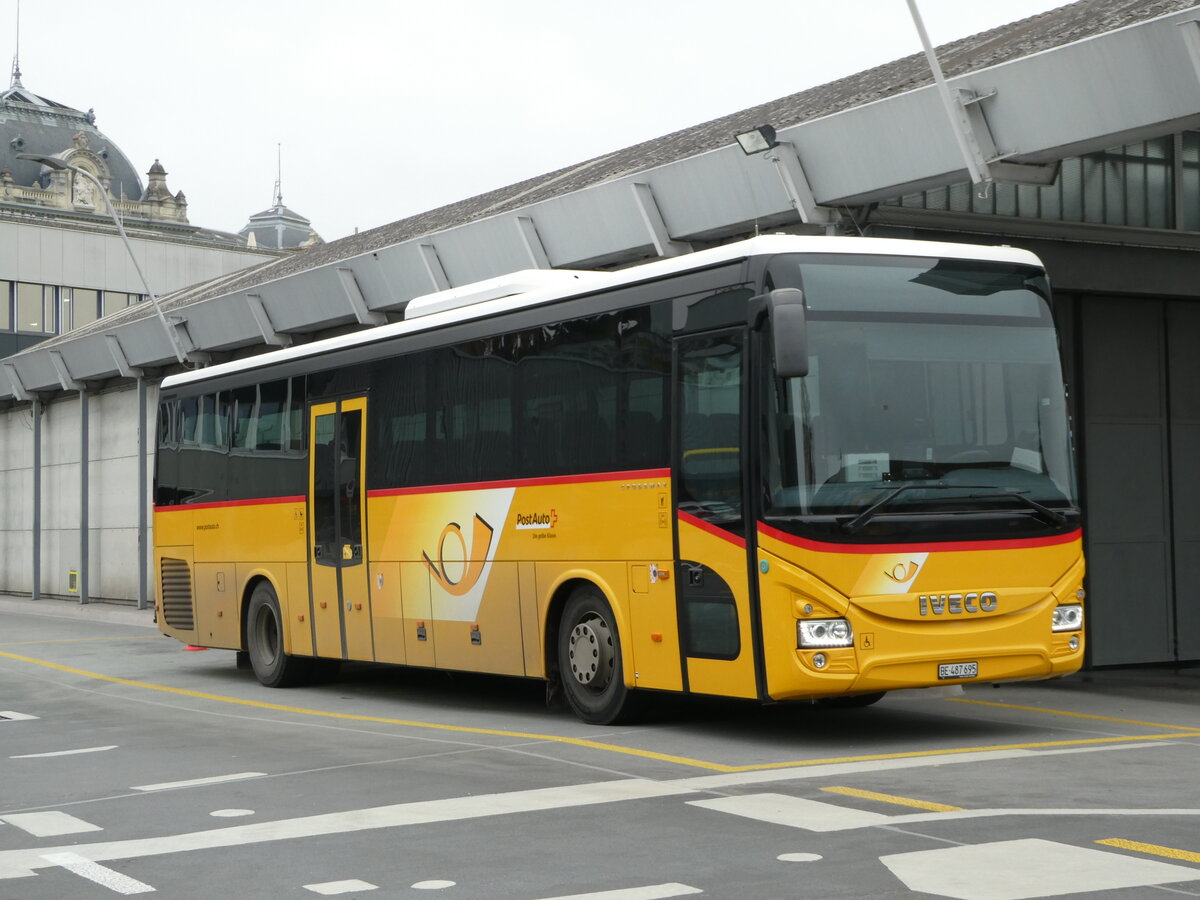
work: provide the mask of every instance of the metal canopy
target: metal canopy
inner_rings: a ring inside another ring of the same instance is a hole
[[[399,318],[412,298],[534,267],[586,269],[687,252],[689,245],[801,222],[776,169],[760,156],[746,156],[734,143],[731,128],[727,145],[546,197],[543,185],[519,193],[543,197],[525,204],[508,202],[502,212],[485,216],[467,200],[460,219],[363,251],[365,236],[355,236],[220,282],[178,292],[162,301],[185,346],[203,354],[248,355],[332,329],[350,329]],[[1200,125],[1200,5],[946,79],[951,89],[967,106],[981,146],[993,148],[993,163],[1044,163]],[[794,146],[816,203],[835,208],[897,197],[910,191],[967,180],[967,167],[934,85],[929,85],[778,129],[778,141]],[[127,375],[133,369],[161,369],[175,361],[171,344],[151,310],[135,307],[80,330],[45,341],[10,358],[0,368],[0,399],[18,402],[62,390],[64,368],[76,383],[89,384]],[[641,159],[655,159],[652,142],[638,149]],[[111,335],[119,342],[124,359],[113,357]]]

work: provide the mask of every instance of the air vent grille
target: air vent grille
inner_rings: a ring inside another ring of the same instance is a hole
[[[190,568],[186,560],[163,557],[161,561],[160,571],[161,579],[161,594],[165,621],[171,627],[184,630],[194,630],[194,618]]]

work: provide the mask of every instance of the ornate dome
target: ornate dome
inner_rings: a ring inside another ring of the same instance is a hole
[[[251,215],[248,224],[238,233],[251,247],[272,249],[297,249],[324,242],[313,229],[310,220],[283,205],[282,198],[277,192],[275,204],[271,208]]]
[[[7,169],[16,185],[48,187],[50,174],[38,162],[17,158],[22,152],[57,157],[68,149],[83,147],[102,160],[109,179],[108,187],[113,197],[137,200],[142,196],[142,182],[131,162],[113,141],[96,128],[94,111],[84,112],[38,95],[22,85],[19,71],[14,71],[10,88],[0,94],[0,170]]]

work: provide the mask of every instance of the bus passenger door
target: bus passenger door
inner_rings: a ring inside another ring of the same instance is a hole
[[[746,518],[745,437],[746,379],[744,375],[745,329],[736,329],[680,338],[675,345],[677,447],[675,493],[678,549],[677,594],[681,648],[690,692],[752,698],[759,696],[755,672],[747,535],[754,533]]]
[[[327,658],[370,660],[374,658],[366,555],[365,460],[366,398],[354,398],[310,407],[310,446],[309,523],[311,617],[316,655]]]

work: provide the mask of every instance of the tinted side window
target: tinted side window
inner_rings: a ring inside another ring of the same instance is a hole
[[[668,440],[665,409],[670,358],[668,309],[665,303],[656,311],[648,307],[577,319],[375,363],[372,385],[371,487],[447,484],[667,466]]]

